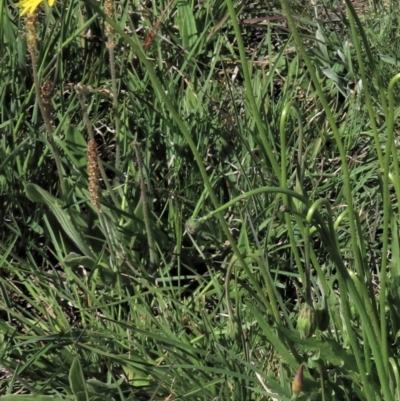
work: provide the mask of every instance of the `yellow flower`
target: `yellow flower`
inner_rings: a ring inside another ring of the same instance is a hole
[[[28,14],[26,13],[32,14],[39,5],[43,0],[22,0],[16,4],[17,7],[21,7],[23,9],[21,13],[21,15]],[[48,2],[49,6],[53,6],[55,1],[56,0],[48,0]]]

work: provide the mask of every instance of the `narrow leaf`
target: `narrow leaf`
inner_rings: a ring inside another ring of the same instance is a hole
[[[69,375],[69,379],[71,390],[75,396],[77,401],[89,401],[89,397],[86,384],[81,365],[80,366],[79,358],[75,357],[70,369]]]
[[[26,193],[29,199],[35,202],[44,204],[48,206],[57,219],[64,231],[75,244],[82,253],[94,260],[93,253],[86,244],[73,224],[70,216],[67,210],[63,209],[64,202],[59,199],[54,197],[37,185],[28,183],[25,186]]]

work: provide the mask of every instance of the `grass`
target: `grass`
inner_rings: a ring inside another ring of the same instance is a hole
[[[398,104],[397,85],[398,5],[385,3],[357,12],[349,1],[341,13],[333,2],[319,5],[282,2],[233,4],[230,0],[195,2],[114,2],[111,9],[90,0],[40,7],[33,37],[11,1],[1,7],[0,140],[0,181],[3,225],[0,234],[0,356],[1,374],[0,395],[1,401],[106,400],[388,400],[399,400],[400,386],[398,340],[399,221],[400,173],[397,157]],[[304,366],[304,378],[295,374]]]

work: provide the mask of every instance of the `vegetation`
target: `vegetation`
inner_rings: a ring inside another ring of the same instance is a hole
[[[43,3],[33,15],[30,8],[23,19],[12,1],[1,1],[0,92],[0,178],[2,227],[0,231],[0,400],[8,401],[261,400],[327,400],[394,401],[400,399],[399,307],[400,257],[399,219],[400,173],[397,151],[398,82],[398,2],[369,5],[328,1],[318,4],[284,0],[234,3],[230,0],[178,1],[76,1]]]

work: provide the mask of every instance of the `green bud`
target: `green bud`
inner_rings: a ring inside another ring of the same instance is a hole
[[[186,221],[185,226],[186,231],[190,234],[193,235],[195,235],[199,230],[201,226],[201,225],[200,221],[196,219],[190,218],[190,219]]]
[[[316,329],[316,315],[315,311],[313,307],[307,304],[304,304],[301,309],[297,321],[297,329],[299,333],[301,338],[305,339],[313,335]]]

